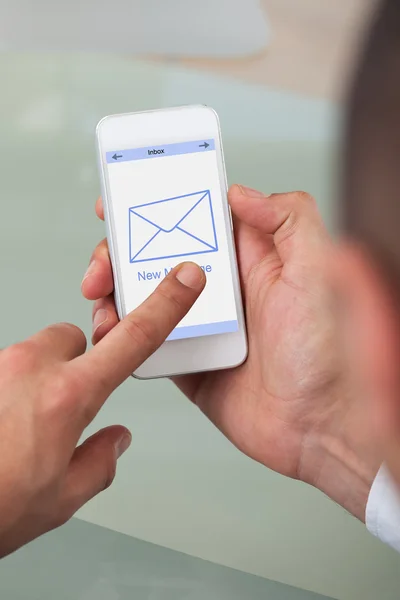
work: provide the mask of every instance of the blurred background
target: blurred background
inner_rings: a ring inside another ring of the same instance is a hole
[[[230,183],[239,182],[270,192],[302,189],[314,194],[330,231],[335,231],[343,108],[349,78],[375,2],[368,0],[137,0],[58,2],[47,0],[0,0],[0,199],[0,267],[2,290],[1,346],[8,345],[55,321],[72,321],[90,335],[91,306],[80,297],[80,283],[94,245],[104,234],[103,225],[95,220],[94,203],[100,191],[94,152],[94,132],[97,121],[107,114],[202,102],[215,108],[220,114]],[[167,381],[141,382],[131,380],[114,394],[89,431],[114,423],[125,424],[133,433],[132,449],[122,459],[114,486],[87,506],[69,526],[50,535],[0,563],[0,597],[6,600],[56,600],[70,599],[89,600],[237,598],[312,599],[312,592],[339,600],[397,599],[400,580],[398,557],[367,534],[363,526],[316,491],[276,475],[239,454]]]

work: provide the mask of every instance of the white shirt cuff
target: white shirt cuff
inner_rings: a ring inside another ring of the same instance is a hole
[[[387,468],[383,465],[379,471],[372,486],[369,497],[366,510],[366,525],[370,533],[399,552],[400,552],[400,491],[397,485],[393,481],[389,473]]]

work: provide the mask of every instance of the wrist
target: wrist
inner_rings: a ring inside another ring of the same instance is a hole
[[[374,445],[372,432],[365,419],[358,419],[356,414],[348,414],[342,415],[336,415],[327,423],[321,425],[309,433],[304,439],[302,457],[300,464],[299,475],[303,481],[317,488],[361,521],[365,522],[366,508],[371,487],[382,462],[377,446]]]

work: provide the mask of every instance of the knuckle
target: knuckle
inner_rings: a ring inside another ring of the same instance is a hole
[[[20,372],[23,373],[34,371],[38,366],[39,358],[38,349],[36,343],[28,339],[26,342],[18,343],[4,350],[2,354],[2,359],[6,362],[9,372],[16,373]]]
[[[164,306],[169,306],[176,312],[181,313],[183,309],[182,303],[176,293],[177,290],[175,285],[170,281],[166,282],[165,281],[165,285],[158,288],[155,293],[161,302],[162,300]]]
[[[292,237],[296,232],[301,223],[304,222],[304,218],[309,218],[316,209],[316,203],[314,197],[308,193],[303,191],[297,191],[289,194],[287,201],[287,209],[288,213],[277,234],[277,240],[280,244]]]
[[[79,336],[84,336],[84,334],[82,330],[77,326],[73,324],[66,322],[61,322],[53,326],[55,327],[65,329],[65,331],[69,332],[72,334]]]
[[[298,191],[294,193],[295,199],[298,202],[300,202],[304,204],[304,205],[308,205],[315,206],[315,201],[314,197],[310,194],[304,191]]]
[[[57,370],[48,380],[44,396],[45,410],[46,414],[51,415],[55,413],[59,419],[61,413],[72,417],[76,412],[76,406],[83,392],[82,382],[73,374],[72,370],[62,368]]]
[[[150,319],[144,319],[133,314],[122,322],[126,332],[136,346],[148,346],[152,347],[154,344],[154,339],[157,338],[157,325]]]
[[[73,324],[65,322],[54,325],[49,328],[52,329],[58,329],[67,335],[71,336],[73,338],[77,345],[84,347],[86,349],[87,342],[86,337],[84,333],[80,328]]]

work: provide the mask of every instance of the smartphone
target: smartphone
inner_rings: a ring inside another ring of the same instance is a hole
[[[113,270],[117,311],[121,319],[141,304],[155,289],[172,268],[185,261],[195,261],[205,272],[207,279],[206,288],[196,303],[163,344],[133,375],[142,379],[147,379],[237,367],[247,358],[247,340],[231,215],[227,197],[227,182],[218,115],[207,106],[188,106],[175,108],[109,116],[101,120],[97,127],[97,147],[108,240]]]

